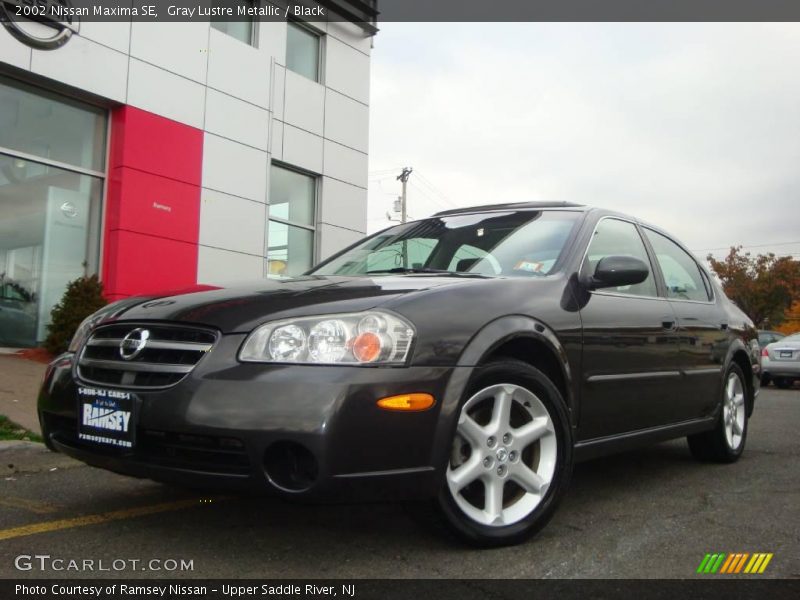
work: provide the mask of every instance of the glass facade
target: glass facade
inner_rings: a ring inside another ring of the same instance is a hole
[[[107,119],[105,111],[88,106],[0,78],[0,310],[0,346],[32,346],[46,338],[51,309],[60,300],[68,282],[97,269],[97,262]]]
[[[0,78],[0,148],[88,170],[102,171],[104,167],[106,127],[106,111],[94,109],[44,91]]]
[[[314,81],[319,81],[320,43],[320,36],[305,27],[292,22],[288,22],[287,35],[286,64],[287,68]]]
[[[270,174],[270,198],[267,258],[269,277],[296,276],[310,269],[314,261],[314,249],[316,202],[316,178],[300,172],[273,165]]]
[[[234,20],[211,19],[211,27],[212,27],[248,45],[254,45],[255,23],[253,17],[238,17],[243,20],[232,21]],[[221,2],[217,0],[212,6],[227,8],[232,8],[235,14],[239,6],[247,8],[253,8],[257,4],[251,0],[228,0]]]

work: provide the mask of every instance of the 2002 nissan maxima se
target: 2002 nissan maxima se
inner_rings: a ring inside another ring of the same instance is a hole
[[[337,254],[303,276],[164,297],[130,298],[110,305],[86,319],[75,335],[68,352],[50,364],[38,403],[46,444],[89,464],[121,473],[188,485],[268,490],[296,499],[433,498],[449,527],[466,539],[483,546],[517,543],[545,525],[565,492],[574,461],[651,442],[687,436],[692,454],[700,459],[733,463],[742,453],[760,379],[760,355],[754,325],[726,296],[701,264],[669,234],[627,216],[577,205],[528,203],[446,211],[431,218],[386,229]]]

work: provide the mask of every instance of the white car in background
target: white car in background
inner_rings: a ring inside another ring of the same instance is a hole
[[[785,389],[790,388],[796,380],[800,379],[800,333],[796,333],[769,344],[762,349],[762,382],[772,381],[778,388]]]

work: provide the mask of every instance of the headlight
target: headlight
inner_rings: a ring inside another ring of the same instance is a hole
[[[78,350],[87,339],[95,324],[98,318],[96,313],[94,313],[81,322],[71,340],[67,351],[74,353],[78,351]]]
[[[369,311],[362,313],[327,315],[283,320],[265,324],[257,328],[248,336],[239,353],[239,360],[247,362],[365,365],[369,364],[398,365],[406,362],[415,332],[412,324],[398,316],[384,311]]]
[[[77,352],[97,325],[114,315],[121,308],[136,302],[137,298],[129,298],[110,303],[96,311],[81,322],[72,338],[68,347],[68,352]]]

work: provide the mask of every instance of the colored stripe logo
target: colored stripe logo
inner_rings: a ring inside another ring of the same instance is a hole
[[[707,553],[702,560],[696,571],[699,574],[759,574],[764,573],[774,554],[772,553]]]

